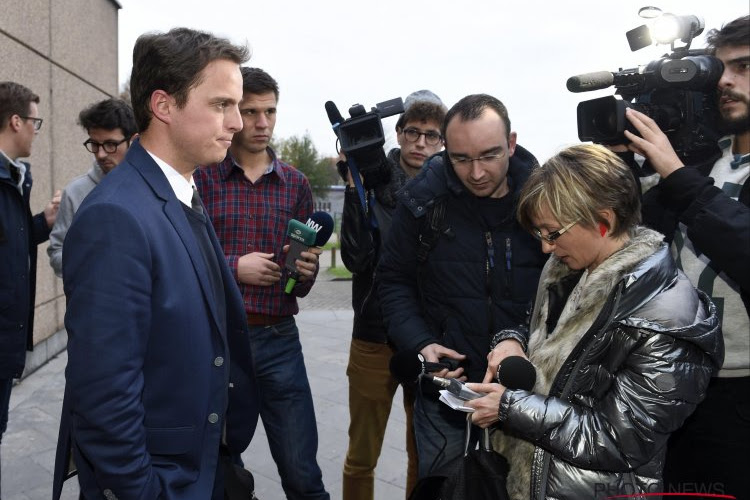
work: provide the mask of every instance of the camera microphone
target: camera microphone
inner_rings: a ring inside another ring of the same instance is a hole
[[[566,83],[566,87],[570,92],[577,93],[603,89],[604,89],[614,84],[614,75],[612,72],[604,71],[600,71],[573,76],[568,79]]]
[[[400,383],[413,383],[421,376],[431,372],[438,372],[444,369],[455,370],[458,366],[458,361],[450,358],[442,358],[440,362],[427,362],[422,354],[411,350],[403,350],[395,353],[391,358],[389,365],[390,372]]]
[[[334,228],[334,222],[332,217],[326,212],[319,211],[312,214],[304,224],[294,219],[290,220],[288,226],[287,235],[290,241],[290,247],[286,259],[285,267],[289,273],[289,277],[284,290],[286,294],[291,294],[293,289],[296,284],[299,277],[297,270],[295,261],[301,258],[301,253],[308,250],[311,246],[315,246],[319,247],[325,245],[332,233]]]
[[[334,102],[328,100],[324,105],[330,122],[334,130],[334,132],[338,134],[337,130],[340,124],[345,121]]]

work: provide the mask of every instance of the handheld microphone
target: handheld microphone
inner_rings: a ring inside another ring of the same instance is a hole
[[[289,237],[290,245],[289,250],[287,254],[285,267],[290,273],[285,289],[285,293],[290,294],[296,283],[299,275],[296,269],[295,261],[301,257],[301,253],[306,250],[315,243],[316,233],[313,228],[299,221],[292,219],[288,223],[287,236]]]
[[[301,257],[301,253],[308,250],[312,246],[324,246],[332,234],[334,227],[334,222],[332,217],[326,212],[319,211],[312,214],[305,224],[293,219],[289,223],[287,232],[290,242],[290,247],[286,259],[285,267],[289,272],[289,277],[284,290],[286,294],[291,294],[293,289],[296,284],[299,277],[296,267],[295,261]]]
[[[409,384],[414,382],[421,376],[431,372],[438,372],[444,369],[454,370],[458,367],[459,361],[449,358],[442,358],[440,362],[436,363],[425,361],[422,354],[414,351],[406,350],[395,352],[389,363],[389,368],[392,375],[401,383]]]
[[[612,72],[604,71],[600,71],[573,76],[568,79],[566,83],[567,89],[571,92],[577,93],[603,89],[613,85],[614,81],[614,75]]]
[[[531,391],[536,383],[536,371],[533,365],[526,358],[519,356],[508,356],[499,365],[496,376],[497,381],[504,386],[510,389],[519,389]]]
[[[465,384],[455,379],[449,379],[427,375],[426,378],[430,379],[434,384],[447,390],[452,394],[462,400],[469,400],[479,398],[485,395],[476,392],[466,387]]]
[[[324,246],[332,235],[334,228],[334,221],[332,217],[329,213],[323,211],[319,211],[312,214],[305,224],[314,229],[316,233],[315,242],[313,246],[320,247]]]

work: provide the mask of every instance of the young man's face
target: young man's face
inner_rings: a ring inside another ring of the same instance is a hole
[[[397,141],[401,149],[400,155],[402,163],[411,168],[416,169],[421,168],[427,158],[438,152],[442,149],[443,145],[442,139],[440,135],[440,124],[432,120],[426,120],[422,121],[410,121],[404,124],[403,128],[397,130]]]
[[[741,46],[728,46],[717,48],[715,55],[724,63],[724,71],[718,83],[719,97],[719,107],[721,115],[731,132],[740,133],[748,130],[750,117],[749,111],[750,105],[750,44]]]
[[[90,142],[88,147],[96,151],[93,154],[97,163],[106,174],[123,161],[129,147],[129,138],[126,138],[121,128],[110,130],[99,128],[90,128],[88,132]]]
[[[508,193],[507,172],[510,159],[514,152],[516,143],[516,136],[514,132],[508,135],[504,121],[494,110],[486,108],[478,119],[463,121],[460,116],[454,116],[446,127],[446,145],[455,173],[467,189],[477,197],[488,197],[499,198]]]
[[[192,171],[197,165],[206,165],[223,161],[234,134],[243,128],[239,112],[238,104],[242,97],[242,78],[238,64],[229,60],[220,59],[211,62],[203,69],[201,83],[190,90],[186,104],[181,109],[171,105],[169,120],[170,132],[177,151],[173,152],[179,164],[172,166],[180,171]]]
[[[269,144],[272,137],[275,126],[277,114],[277,100],[274,92],[270,91],[262,94],[245,93],[239,105],[240,113],[242,117],[243,129],[240,133],[236,134],[233,141],[234,146],[252,153],[260,153],[265,151]]]

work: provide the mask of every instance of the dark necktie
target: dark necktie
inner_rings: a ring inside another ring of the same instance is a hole
[[[193,193],[191,201],[191,205],[192,209],[201,214],[203,214],[203,209],[200,197],[194,185],[193,187]]]

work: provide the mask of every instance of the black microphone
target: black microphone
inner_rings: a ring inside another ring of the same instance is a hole
[[[308,250],[312,246],[321,247],[326,243],[332,234],[334,227],[334,221],[330,214],[321,210],[312,214],[304,225],[299,221],[292,219],[289,224],[287,235],[290,239],[290,248],[286,258],[286,263],[285,267],[289,272],[289,277],[284,292],[290,295],[299,277],[296,267],[295,261],[301,258],[301,253]]]
[[[334,221],[332,217],[328,212],[319,211],[312,214],[306,223],[306,225],[313,228],[316,232],[316,237],[314,246],[321,247],[325,245],[333,233],[334,227]]]
[[[577,93],[603,89],[613,85],[614,81],[614,74],[607,71],[600,71],[570,77],[567,81],[566,84],[567,89],[571,92]]]
[[[333,128],[335,133],[337,133],[337,130],[340,124],[344,122],[344,119],[338,109],[336,105],[331,101],[327,101],[325,104],[325,108],[330,122]]]
[[[413,383],[421,376],[431,372],[438,372],[444,369],[455,370],[458,366],[459,361],[449,358],[443,358],[439,363],[429,362],[425,361],[424,356],[420,353],[408,350],[403,350],[395,353],[391,358],[389,365],[390,372],[399,382],[407,384]]]
[[[497,381],[509,389],[520,389],[530,391],[532,390],[536,381],[536,371],[533,365],[526,358],[519,356],[507,356],[499,365],[496,376]]]

